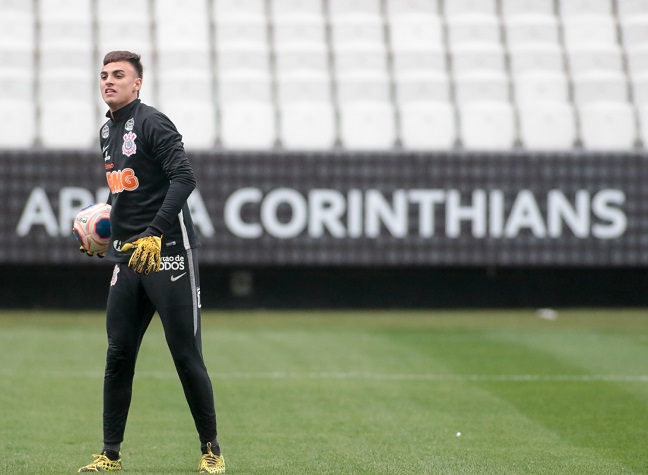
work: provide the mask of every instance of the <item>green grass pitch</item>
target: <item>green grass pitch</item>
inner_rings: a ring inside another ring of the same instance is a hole
[[[540,319],[532,310],[506,311],[252,312],[204,312],[203,333],[205,359],[214,385],[220,436],[229,474],[321,475],[442,474],[648,474],[648,311],[596,310],[560,311],[556,320]],[[102,313],[7,312],[0,312],[0,474],[69,474],[91,460],[91,455],[101,450],[102,380],[106,342]],[[195,474],[199,456],[197,436],[156,316],[142,344],[135,380],[134,397],[122,451],[126,474]]]

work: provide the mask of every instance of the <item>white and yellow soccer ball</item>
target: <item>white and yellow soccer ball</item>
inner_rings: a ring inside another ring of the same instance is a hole
[[[96,203],[83,208],[77,215],[74,222],[73,233],[79,243],[87,252],[96,253],[104,253],[109,246],[111,230],[110,225],[110,216],[111,206],[105,203]]]

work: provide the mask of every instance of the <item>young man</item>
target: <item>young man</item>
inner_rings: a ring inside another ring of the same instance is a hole
[[[101,94],[109,109],[106,115],[109,120],[100,129],[100,141],[110,193],[111,215],[111,242],[106,254],[115,264],[107,302],[107,322],[108,346],[105,369],[103,422],[104,444],[102,452],[89,464],[81,468],[79,472],[113,471],[122,470],[120,450],[131,400],[135,362],[142,338],[155,312],[159,314],[170,350],[201,442],[202,456],[199,463],[199,473],[225,473],[225,463],[218,443],[212,387],[202,356],[200,318],[200,291],[196,249],[198,241],[187,204],[187,198],[195,187],[196,181],[182,144],[180,135],[171,121],[157,110],[144,104],[138,99],[143,70],[139,55],[125,51],[112,51],[105,56],[100,77]]]

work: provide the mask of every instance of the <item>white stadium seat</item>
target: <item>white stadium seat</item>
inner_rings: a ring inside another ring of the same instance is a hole
[[[511,18],[520,15],[524,16],[529,15],[539,15],[543,16],[548,15],[554,15],[554,0],[501,0],[503,15],[507,18]]]
[[[477,14],[497,15],[497,9],[496,0],[455,0],[447,1],[447,0],[443,2],[444,12],[445,16],[449,18],[462,15]]]
[[[328,0],[328,5],[330,17],[334,21],[338,18],[349,15],[365,15],[375,17],[380,17],[381,11],[381,4],[380,0]]]
[[[223,48],[231,44],[252,44],[250,45],[265,47],[268,42],[268,38],[267,23],[261,19],[255,18],[248,18],[243,16],[239,17],[228,18],[227,21],[220,21],[215,24],[215,42],[219,48]]]
[[[60,20],[73,22],[78,20],[92,22],[92,3],[85,0],[49,0],[37,2],[40,21],[60,21]]]
[[[637,15],[642,15],[648,13],[648,0],[616,0],[618,13],[620,20],[622,21],[626,19],[634,17]]]
[[[180,95],[170,96],[171,97],[160,96],[160,102],[159,106],[160,110],[170,118],[182,136],[184,144],[187,150],[205,150],[213,148],[216,142],[217,131],[216,124],[216,112],[213,103],[199,100],[188,100]]]
[[[553,102],[549,101],[543,102],[539,101],[535,103],[526,103],[519,108],[520,134],[522,145],[529,150],[571,150],[576,142],[576,134],[575,115],[573,107],[568,102]]]
[[[447,26],[449,45],[451,49],[464,44],[470,44],[474,43],[485,44],[494,44],[499,46],[501,42],[500,26],[497,17],[492,15],[480,14],[475,14],[471,15],[463,15],[449,18],[447,22]]]
[[[238,73],[231,72],[218,75],[218,99],[220,103],[234,103],[250,101],[268,103],[272,102],[272,83],[269,73],[263,74],[246,72]]]
[[[517,15],[505,18],[504,23],[508,44],[517,47],[527,44],[539,44],[548,43],[558,45],[560,41],[560,36],[557,18],[551,15],[537,14],[528,14],[526,15]]]
[[[617,44],[601,44],[593,43],[586,45],[580,45],[567,51],[567,58],[571,74],[575,76],[602,71],[606,71],[621,74],[624,72],[624,62],[621,50]]]
[[[395,83],[396,95],[396,99],[400,105],[409,103],[426,102],[451,102],[451,89],[449,77],[444,73],[412,73],[398,76]]]
[[[640,75],[635,76],[632,81],[632,89],[634,102],[638,107],[642,107],[648,104],[648,72]]]
[[[579,106],[578,113],[581,129],[581,139],[586,150],[602,150],[606,151],[615,150],[627,150],[632,148],[637,137],[636,122],[632,108],[629,103],[611,102],[601,102]]]
[[[438,45],[429,45],[396,50],[392,50],[392,63],[395,76],[412,73],[432,73],[445,74],[447,70],[447,61],[445,49]]]
[[[457,137],[454,109],[449,102],[410,102],[400,106],[400,137],[404,148],[408,150],[449,150],[454,147]]]
[[[391,149],[394,145],[396,140],[394,111],[391,103],[384,101],[361,101],[359,102],[348,102],[340,105],[340,136],[343,146],[350,150],[384,150]]]
[[[515,139],[515,123],[513,109],[510,104],[502,102],[478,102],[462,105],[459,109],[460,137],[463,147],[469,150],[509,150],[513,147]]]
[[[266,102],[241,102],[224,104],[221,109],[220,139],[223,146],[228,149],[255,150],[265,150],[270,149],[275,145],[276,137],[275,111],[273,106]]]
[[[578,16],[586,14],[612,15],[612,0],[558,0],[559,13],[564,17]]]
[[[278,19],[284,17],[291,17],[295,15],[299,15],[316,16],[322,18],[324,13],[323,6],[321,0],[273,0],[270,2],[272,15],[276,21]]]
[[[36,127],[36,109],[35,104],[31,99],[5,98],[0,96],[0,115],[6,118],[11,116],[11,120],[5,120],[0,130],[0,148],[5,149],[15,149],[32,147],[35,142],[37,134]]]
[[[638,107],[638,111],[640,124],[639,134],[644,147],[648,146],[648,104],[643,104]]]
[[[296,72],[289,74],[285,74],[279,77],[277,81],[277,99],[282,107],[288,104],[307,102],[313,102],[332,103],[332,91],[330,78],[328,74],[313,72]]]
[[[323,74],[329,74],[329,56],[328,49],[323,45],[315,43],[309,43],[297,42],[289,46],[288,45],[275,49],[275,62],[277,74],[278,75],[300,71],[305,71]]]
[[[325,150],[334,147],[336,138],[334,109],[330,102],[301,102],[297,103],[282,104],[280,118],[280,144],[287,149],[296,150]]]
[[[100,124],[97,120],[95,102],[87,100],[75,100],[71,98],[63,99],[56,97],[51,99],[44,98],[41,102],[38,132],[43,147],[55,149],[86,149],[96,146],[98,139],[98,132]]]
[[[638,76],[643,75],[648,73],[648,44],[646,46],[629,50],[626,50],[626,55],[628,67],[628,71],[631,78]]]
[[[517,105],[522,106],[556,102],[563,103],[569,102],[569,84],[566,76],[562,73],[550,71],[534,71],[519,74],[514,77],[514,96]]]
[[[620,23],[621,34],[624,46],[629,50],[648,46],[648,10],[643,11],[645,12],[627,18],[623,18]]]
[[[627,101],[629,96],[628,85],[624,74],[615,72],[593,72],[579,76],[573,78],[574,100],[577,105],[588,104],[599,102],[616,102],[623,103]]]
[[[387,13],[390,18],[394,18],[403,15],[408,15],[413,14],[417,15],[422,14],[433,14],[435,15],[439,13],[439,0],[387,0],[386,3]]]
[[[593,43],[598,43],[617,44],[617,28],[612,15],[577,15],[563,19],[563,33],[565,45],[568,49],[581,45],[587,45]]]
[[[507,77],[504,73],[488,72],[476,72],[455,77],[455,92],[456,100],[459,105],[481,102],[500,102],[504,103],[509,101],[510,92],[509,81]]]
[[[273,24],[273,39],[275,49],[283,49],[306,44],[316,45],[325,48],[326,46],[326,27],[322,16],[298,15],[275,18]]]
[[[331,27],[332,45],[335,50],[339,50],[348,46],[356,44],[382,48],[385,44],[384,27],[382,22],[379,17],[347,15],[337,19],[331,23]]]
[[[475,43],[473,44],[463,44],[451,50],[451,54],[453,69],[455,75],[478,72],[489,72],[504,73],[506,69],[506,63],[504,51],[502,46],[494,44],[485,44]]]
[[[390,47],[396,51],[413,48],[422,48],[426,47],[437,48],[443,45],[443,26],[440,17],[434,14],[410,14],[387,19],[388,23],[390,40]]]
[[[512,73],[517,74],[530,71],[542,71],[565,72],[565,65],[563,53],[561,48],[558,44],[540,43],[542,44],[511,45],[509,51]]]
[[[217,0],[213,2],[213,21],[215,23],[231,16],[237,17],[244,16],[248,18],[256,18],[261,19],[265,18],[265,0]]]
[[[358,72],[376,73],[378,74],[387,75],[388,69],[387,55],[384,47],[375,45],[352,45],[337,50],[334,55],[335,74],[341,75]]]

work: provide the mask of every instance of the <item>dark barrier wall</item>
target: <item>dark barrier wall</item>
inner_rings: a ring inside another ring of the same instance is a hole
[[[540,154],[518,153],[501,154],[327,153],[309,154],[291,153],[191,153],[190,158],[198,179],[198,189],[189,201],[203,244],[201,252],[203,265],[225,267],[379,267],[383,268],[496,266],[501,267],[639,267],[648,265],[648,157],[644,154]],[[93,262],[79,253],[71,235],[72,222],[79,208],[93,201],[105,201],[108,193],[100,153],[38,151],[26,153],[0,153],[0,204],[2,215],[0,230],[0,263],[88,265]],[[119,181],[121,171],[112,170],[114,180]]]

